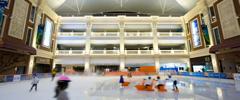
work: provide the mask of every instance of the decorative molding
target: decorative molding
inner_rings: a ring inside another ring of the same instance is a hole
[[[234,6],[233,0],[223,0],[222,2],[217,5],[218,10],[219,14],[220,21],[221,23],[221,27],[223,31],[223,38],[226,39],[234,37],[240,35],[239,32],[240,34],[240,28],[238,23],[237,16]]]
[[[13,11],[11,18],[10,26],[9,28],[8,35],[22,40],[24,39],[24,35],[26,22],[28,13],[29,2],[28,4],[25,0],[15,0]]]

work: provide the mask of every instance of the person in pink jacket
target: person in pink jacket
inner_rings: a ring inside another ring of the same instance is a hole
[[[57,86],[55,90],[55,96],[54,97],[58,100],[69,100],[69,98],[67,92],[65,91],[68,87],[70,81],[71,82],[70,78],[67,77],[67,76],[61,75],[63,76],[60,76],[57,82]]]

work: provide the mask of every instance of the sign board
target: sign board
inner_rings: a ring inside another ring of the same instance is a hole
[[[16,82],[21,80],[21,75],[14,75],[13,80],[13,82]]]
[[[235,73],[234,76],[234,80],[236,80],[240,81],[240,74],[239,73]]]

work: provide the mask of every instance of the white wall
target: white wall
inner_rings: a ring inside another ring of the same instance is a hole
[[[90,58],[90,64],[101,65],[109,65],[107,64],[112,65],[120,65],[120,58],[116,57],[94,57]]]
[[[152,57],[148,57],[140,56],[138,57],[126,57],[125,60],[125,65],[130,64],[155,64],[155,59]]]
[[[58,64],[85,64],[85,60],[84,57],[76,56],[60,56],[62,57],[59,56],[55,58],[55,63]]]

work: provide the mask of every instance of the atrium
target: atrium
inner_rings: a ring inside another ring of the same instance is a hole
[[[54,99],[61,100],[171,100],[238,100],[240,91],[240,0],[0,0],[0,94],[1,100],[50,100]],[[59,99],[58,95],[67,91],[61,92],[54,98],[55,88],[64,76],[65,81],[69,79],[67,83],[71,80],[68,91],[68,99]],[[29,92],[31,83],[38,88],[36,94]],[[150,76],[152,79],[151,88],[147,85]],[[158,83],[164,87],[158,88]]]

